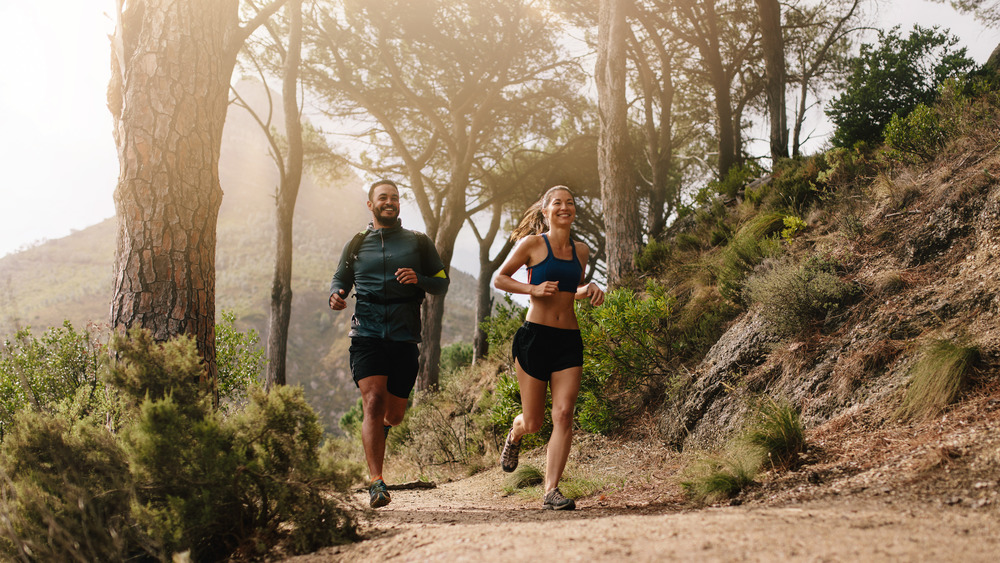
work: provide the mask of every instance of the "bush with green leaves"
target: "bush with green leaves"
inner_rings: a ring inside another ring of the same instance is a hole
[[[97,374],[100,355],[99,335],[96,329],[77,331],[67,320],[62,327],[49,329],[40,337],[32,336],[30,329],[23,329],[4,341],[0,353],[0,440],[4,439],[17,413],[28,408],[40,411],[51,411],[59,403],[74,400],[81,390],[81,400],[94,404],[100,401],[99,382]]]
[[[764,174],[763,168],[754,161],[749,161],[745,164],[731,167],[724,178],[712,181],[695,196],[695,201],[700,204],[706,204],[712,196],[717,194],[733,199],[748,183]]]
[[[510,294],[504,294],[504,303],[496,306],[490,317],[483,320],[480,326],[486,334],[489,348],[492,354],[509,354],[509,347],[514,335],[523,323],[527,312],[527,308],[515,303]]]
[[[827,114],[836,127],[832,141],[835,146],[851,147],[858,143],[874,144],[881,140],[883,131],[895,114],[904,117],[920,104],[930,104],[936,98],[938,86],[948,78],[965,75],[976,65],[967,55],[965,48],[956,49],[958,38],[935,28],[914,27],[906,38],[902,36],[898,26],[888,31],[878,31],[878,44],[862,44],[859,55],[847,61],[851,73],[841,85],[841,94],[830,103]]]
[[[884,131],[884,141],[890,155],[906,162],[924,162],[932,160],[944,145],[946,138],[946,133],[938,114],[933,108],[920,104],[904,117],[894,114]]]
[[[220,400],[229,403],[242,404],[246,399],[251,388],[261,382],[261,376],[266,364],[265,351],[259,344],[259,336],[253,328],[243,332],[236,329],[236,317],[233,311],[222,310],[220,322],[216,324],[216,342],[217,384]]]
[[[857,285],[840,279],[837,262],[814,256],[800,263],[784,260],[775,260],[766,268],[756,273],[746,281],[745,298],[748,303],[756,304],[764,318],[781,334],[791,334],[801,330],[805,326],[826,320],[831,315],[841,310],[858,292]]]
[[[337,455],[331,448],[321,448],[322,429],[299,388],[279,386],[267,393],[256,389],[243,410],[228,416],[212,407],[212,394],[193,340],[185,336],[161,344],[143,330],[112,338],[111,348],[117,356],[102,377],[109,389],[123,397],[127,411],[116,434],[101,416],[70,417],[66,410],[50,418],[29,411],[0,451],[0,472],[8,478],[0,495],[1,547],[10,555],[42,557],[51,552],[55,559],[120,560],[135,558],[169,559],[172,553],[188,551],[195,561],[217,561],[236,554],[254,558],[279,541],[288,551],[299,553],[355,538],[353,519],[338,496],[361,474],[323,456]],[[45,472],[24,469],[44,466]]]
[[[965,345],[948,340],[933,340],[923,346],[918,359],[910,370],[910,381],[897,416],[908,419],[919,419],[937,415],[956,401],[960,393],[968,384],[972,372],[980,357],[979,347]]]
[[[614,429],[629,412],[640,405],[635,404],[642,393],[663,384],[662,368],[668,364],[669,343],[661,340],[663,327],[674,311],[675,299],[660,286],[648,284],[645,297],[629,289],[617,289],[607,294],[603,306],[594,308],[584,305],[578,306],[578,315],[584,346],[584,360],[577,421],[585,431],[600,433],[606,433]]]
[[[473,348],[471,344],[465,343],[455,343],[441,348],[440,369],[442,376],[446,376],[472,364],[473,354]]]

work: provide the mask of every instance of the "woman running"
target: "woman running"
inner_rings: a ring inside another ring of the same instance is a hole
[[[521,438],[540,429],[543,423],[547,388],[551,387],[553,429],[547,448],[543,509],[573,510],[576,502],[563,496],[558,487],[570,451],[574,408],[581,383],[583,356],[582,340],[574,309],[574,299],[589,299],[592,305],[599,306],[604,302],[604,292],[594,283],[582,284],[590,251],[586,244],[571,239],[571,227],[576,215],[574,196],[566,186],[555,186],[547,191],[539,201],[529,208],[521,222],[511,235],[514,240],[523,239],[500,269],[494,283],[496,288],[505,292],[530,295],[530,301],[525,322],[515,335],[512,347],[523,412],[515,418],[501,454],[501,464],[504,471],[513,472],[517,465]],[[511,277],[522,265],[527,266],[528,282],[523,284]]]

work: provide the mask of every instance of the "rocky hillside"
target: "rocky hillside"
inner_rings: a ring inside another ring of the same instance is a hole
[[[855,288],[851,297],[816,320],[777,330],[791,318],[774,318],[775,309],[793,316],[794,286],[787,286],[779,305],[750,301],[685,380],[680,390],[657,411],[658,434],[666,443],[689,450],[718,450],[738,433],[762,396],[788,401],[800,411],[812,445],[802,469],[777,480],[779,485],[749,494],[750,499],[774,494],[794,499],[820,490],[831,496],[850,492],[880,495],[905,492],[974,508],[1000,503],[1000,381],[997,376],[1000,354],[1000,158],[993,136],[966,136],[950,143],[934,161],[904,166],[878,161],[878,155],[826,187],[825,201],[807,214],[804,228],[790,240],[781,258],[763,260],[749,276],[757,281],[810,260],[823,259],[839,265],[838,277]],[[971,350],[972,366],[956,384],[955,393],[942,405],[921,410],[909,407],[921,373],[940,376],[947,368],[928,364],[939,349]],[[738,215],[744,197],[753,196],[744,191],[728,201],[729,213]]]
[[[347,358],[349,312],[334,313],[326,306],[328,286],[343,245],[371,219],[365,207],[366,187],[357,177],[344,177],[328,182],[305,176],[301,185],[294,224],[293,311],[289,332],[288,383],[301,386],[329,429],[336,430],[339,417],[359,397],[349,374]],[[217,230],[217,311],[234,311],[240,330],[253,329],[264,336],[267,322],[274,251],[273,191],[279,179],[260,128],[245,110],[232,106],[226,122],[219,170],[224,194]],[[37,334],[68,319],[77,327],[106,323],[110,298],[115,232],[114,218],[94,226],[0,259],[0,334],[9,334],[19,327],[28,326]],[[455,270],[447,299],[443,345],[468,340],[474,322],[475,282],[472,277]],[[242,83],[243,96],[260,111],[266,111],[266,98],[261,88]],[[407,209],[404,201],[402,220],[419,215],[415,208]]]

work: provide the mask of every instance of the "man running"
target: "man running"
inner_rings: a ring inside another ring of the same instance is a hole
[[[351,324],[350,364],[354,380],[361,391],[363,408],[362,439],[370,475],[370,506],[377,509],[392,501],[382,476],[386,440],[390,428],[403,420],[409,396],[417,377],[421,327],[420,308],[425,292],[440,296],[447,291],[449,280],[437,250],[427,235],[402,228],[399,218],[399,190],[391,180],[379,180],[370,186],[367,206],[373,215],[367,229],[346,245],[330,287],[329,307],[337,312],[346,308],[346,298],[354,286],[357,300]]]

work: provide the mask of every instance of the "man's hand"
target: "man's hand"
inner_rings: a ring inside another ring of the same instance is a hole
[[[395,273],[396,278],[399,283],[404,284],[416,284],[418,280],[416,272],[410,268],[399,268]]]
[[[329,300],[329,304],[331,309],[337,311],[345,309],[347,304],[344,298],[346,292],[342,289],[337,292],[331,295]]]

